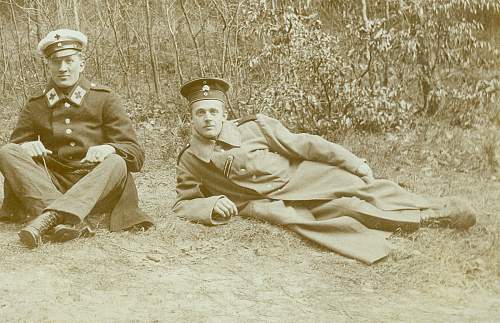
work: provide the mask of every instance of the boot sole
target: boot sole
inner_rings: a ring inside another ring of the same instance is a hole
[[[30,248],[34,248],[39,246],[41,243],[41,238],[37,238],[33,233],[27,230],[23,229],[19,231],[18,235],[20,239],[23,244]]]
[[[54,231],[53,235],[52,236],[52,240],[56,242],[64,242],[78,238],[83,234],[80,230],[72,228],[69,228],[57,226]]]

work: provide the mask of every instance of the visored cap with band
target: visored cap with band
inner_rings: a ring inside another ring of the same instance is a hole
[[[62,57],[72,55],[80,52],[84,50],[87,45],[87,37],[82,33],[78,31],[67,29],[57,29],[59,30],[52,31],[47,34],[47,36],[40,41],[37,48],[40,55],[47,58],[54,57]]]
[[[218,78],[199,78],[187,82],[181,86],[180,93],[181,91],[182,96],[186,98],[190,104],[197,101],[201,100],[214,99],[226,103],[226,93],[230,87],[229,83],[222,79]]]

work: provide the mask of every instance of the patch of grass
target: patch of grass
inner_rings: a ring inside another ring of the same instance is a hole
[[[370,266],[345,258],[300,238],[297,234],[267,223],[236,217],[227,226],[209,227],[191,223],[177,218],[171,210],[175,195],[175,160],[188,124],[148,123],[136,124],[139,137],[147,152],[147,159],[143,172],[135,175],[139,191],[141,207],[156,219],[156,228],[145,232],[132,232],[111,233],[102,228],[97,231],[96,237],[59,244],[46,244],[34,251],[27,250],[20,245],[16,235],[20,226],[15,224],[2,225],[0,231],[3,243],[0,253],[3,272],[19,270],[19,263],[28,264],[26,271],[30,277],[41,268],[71,280],[80,288],[88,288],[101,292],[112,290],[122,293],[138,293],[145,284],[154,290],[156,282],[148,281],[154,277],[162,278],[177,271],[197,278],[199,284],[206,282],[204,274],[220,271],[227,279],[242,282],[247,299],[260,301],[260,291],[279,291],[284,285],[293,296],[293,284],[285,285],[290,280],[296,283],[299,276],[302,280],[297,294],[306,309],[330,296],[332,290],[341,291],[348,297],[362,296],[369,291],[387,298],[415,290],[438,299],[442,297],[460,302],[479,290],[500,296],[500,183],[491,179],[482,146],[483,138],[480,130],[451,128],[433,122],[423,123],[402,133],[368,135],[354,132],[345,135],[341,143],[368,161],[377,176],[393,180],[410,190],[430,197],[459,196],[467,200],[477,212],[478,224],[465,232],[442,229],[424,228],[412,234],[396,233],[390,238],[395,247],[389,258]],[[8,136],[15,120],[4,118],[1,136]],[[258,289],[250,289],[259,278],[262,282]],[[142,296],[159,302],[152,293]],[[201,285],[190,292],[206,288]],[[306,284],[311,284],[311,289],[304,289]],[[453,295],[442,295],[454,291]]]

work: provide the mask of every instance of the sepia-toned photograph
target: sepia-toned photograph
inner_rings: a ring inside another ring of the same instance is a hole
[[[0,322],[60,323],[93,322],[496,322],[500,321],[500,0],[0,0]]]

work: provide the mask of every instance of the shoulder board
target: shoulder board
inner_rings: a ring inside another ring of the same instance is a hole
[[[245,116],[235,120],[235,122],[236,126],[240,126],[250,121],[255,121],[256,119],[256,115],[249,115]]]
[[[94,83],[91,83],[91,85],[90,89],[92,90],[99,91],[110,92],[112,91],[111,88],[110,88],[106,86]]]
[[[177,165],[179,164],[180,160],[180,159],[182,155],[190,146],[189,142],[188,144],[185,145],[185,148],[184,146],[178,155],[177,160]]]
[[[32,101],[40,98],[44,96],[45,95],[45,91],[36,91],[38,92],[34,92],[29,98],[28,101]]]

